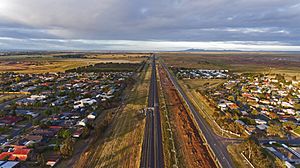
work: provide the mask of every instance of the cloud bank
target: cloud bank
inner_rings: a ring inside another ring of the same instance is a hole
[[[44,49],[103,49],[132,48],[155,49],[156,47],[165,49],[200,48],[238,49],[242,48],[249,49],[267,50],[271,49],[278,50],[299,50],[300,42],[300,4],[298,0],[289,0],[285,1],[279,0],[212,0],[208,1],[200,0],[106,0],[17,0],[0,0],[0,48],[5,49],[13,48]]]

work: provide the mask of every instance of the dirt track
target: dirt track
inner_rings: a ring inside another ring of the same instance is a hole
[[[210,155],[207,148],[204,144],[195,125],[194,125],[193,121],[177,92],[172,84],[163,68],[159,66],[159,74],[163,89],[166,99],[166,104],[167,102],[169,112],[171,115],[170,117],[175,134],[175,141],[178,147],[177,148],[183,158],[184,163],[179,164],[184,166],[187,167],[215,168],[216,166],[212,158]]]

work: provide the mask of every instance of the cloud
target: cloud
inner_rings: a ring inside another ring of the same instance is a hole
[[[300,6],[298,0],[291,0],[287,1],[277,0],[210,0],[208,1],[202,0],[104,0],[27,0],[1,0],[0,7],[0,36],[7,37],[28,39],[32,38],[39,39],[62,39],[71,40],[75,39],[92,40],[118,40],[141,41],[189,41],[193,42],[228,41],[278,41],[292,45],[300,45]]]
[[[12,49],[28,49],[33,50],[37,49],[42,50],[130,50],[159,51],[170,51],[183,50],[191,48],[195,48],[211,50],[238,50],[253,51],[257,50],[266,51],[300,51],[300,46],[291,46],[285,43],[277,42],[275,41],[271,42],[265,41],[232,41],[228,42],[220,41],[198,42],[192,41],[152,41],[114,40],[97,40],[67,39],[21,39],[6,37],[2,37],[0,40],[0,49],[7,49],[7,47],[12,45],[18,47]]]

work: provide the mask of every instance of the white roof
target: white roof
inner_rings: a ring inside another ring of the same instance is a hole
[[[0,161],[0,167],[3,168],[12,168],[16,166],[16,165],[20,163],[16,161]]]
[[[267,123],[267,121],[259,119],[255,119],[255,122],[258,123]]]
[[[261,125],[257,125],[256,127],[261,130],[264,130],[268,128],[268,126],[264,124],[259,124]]]

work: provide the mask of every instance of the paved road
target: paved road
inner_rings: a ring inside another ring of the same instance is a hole
[[[223,168],[231,168],[235,167],[233,162],[227,150],[226,146],[223,142],[222,144],[222,139],[214,133],[212,129],[202,116],[197,112],[195,107],[194,106],[190,101],[183,90],[182,89],[179,85],[176,79],[171,74],[166,66],[162,62],[162,64],[164,68],[167,72],[173,84],[177,90],[181,95],[186,102],[189,108],[194,116],[197,123],[207,141],[217,158]]]
[[[273,138],[271,139],[259,139],[258,141],[261,143],[269,143],[271,141],[275,141],[279,143],[288,144],[297,146],[300,145],[300,138],[287,139],[283,140],[285,139],[280,139]]]
[[[147,111],[146,116],[146,122],[142,152],[141,164],[140,167],[145,168],[160,168],[164,167],[163,153],[162,140],[161,124],[159,106],[159,98],[157,88],[156,68],[155,59],[155,55],[153,55],[152,70],[152,74],[150,84],[148,103],[149,110]]]
[[[26,97],[21,97],[19,98],[13,99],[0,104],[0,109],[4,109],[4,107],[13,103],[14,102],[22,99]]]

